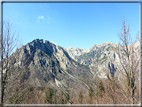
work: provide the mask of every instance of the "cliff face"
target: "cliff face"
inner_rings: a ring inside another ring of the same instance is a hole
[[[117,54],[115,49],[117,49],[118,44],[114,44],[110,42],[105,42],[105,43],[97,45],[95,43],[89,50],[85,50],[77,48],[66,48],[66,50],[72,58],[76,61],[81,64],[86,65],[90,68],[90,71],[94,74],[95,74],[93,70],[91,70],[92,65],[93,67],[93,62],[95,62],[95,66],[97,66],[98,77],[99,76],[101,78],[107,78],[106,74],[108,73],[104,71],[104,69],[108,69],[108,65],[110,64],[110,61],[113,61],[115,69],[117,69],[116,71],[120,70],[121,68],[120,60],[119,59],[118,54]],[[140,54],[140,41],[138,41],[138,42],[134,44],[135,51],[139,54]],[[116,72],[116,75],[119,77],[122,75],[118,73],[120,72]],[[79,54],[74,54],[74,53],[78,53]],[[123,51],[122,48],[121,51]],[[125,59],[125,56],[124,57]]]
[[[112,57],[115,61],[119,62],[119,59],[114,50],[114,49],[116,46],[117,45],[110,42],[106,42],[102,44],[96,45],[95,43],[90,49],[86,50],[81,49],[77,48],[66,48],[66,50],[72,58],[76,61],[81,64],[86,65],[91,68],[93,66],[93,62],[97,62],[97,66],[99,73],[98,73],[100,78],[107,78],[106,75],[106,73],[102,70],[105,68],[106,68],[110,58],[112,59]],[[94,73],[92,70],[91,72],[94,74]],[[78,53],[79,54],[74,54],[74,53]]]
[[[121,67],[117,53],[116,54],[115,49],[117,45],[109,42],[106,42],[102,44],[98,45],[94,45],[88,50],[76,48],[67,48],[65,49],[50,42],[37,39],[16,50],[11,56],[10,56],[14,65],[15,68],[13,78],[17,76],[18,72],[21,72],[20,79],[19,81],[24,82],[22,81],[27,81],[29,85],[36,86],[48,87],[65,88],[74,89],[79,91],[80,88],[87,90],[90,84],[91,86],[92,84],[96,74],[101,78],[107,78],[107,72],[103,69],[108,69],[108,68],[110,64],[110,60],[112,60],[114,65],[115,73],[118,77],[118,78],[121,77],[121,73],[117,72],[120,71],[122,67]],[[138,54],[141,52],[140,49],[140,43],[137,43],[134,45]],[[95,62],[95,66],[96,66],[95,70],[92,70],[93,62]]]
[[[106,59],[108,57],[116,56],[115,55],[114,49],[116,46],[117,45],[110,42],[105,42],[105,43],[98,45],[94,44],[89,50],[85,49],[74,48],[68,47],[70,48],[66,48],[66,50],[69,54],[71,57],[72,58],[78,62],[85,65],[90,66],[94,60],[96,60],[98,57],[98,60],[102,60],[101,62],[105,62],[101,59],[105,58],[103,59]],[[118,59],[117,56],[116,58]]]
[[[71,58],[75,60],[75,57],[78,56],[79,56],[85,53],[90,52],[88,51],[90,50],[77,48],[69,47],[64,49],[67,51]]]
[[[14,72],[22,72],[20,81],[24,81],[26,80],[30,85],[35,86],[42,86],[47,87],[45,86],[64,88],[73,88],[79,90],[80,86],[81,87],[86,90],[88,88],[87,81],[91,81],[93,80],[93,76],[89,69],[89,67],[82,65],[72,59],[68,54],[63,48],[52,43],[48,41],[45,41],[37,39],[16,50],[11,56],[12,57],[14,62],[14,66],[17,67],[18,70]],[[25,67],[26,65],[26,69],[24,70],[22,70],[22,67]],[[22,71],[20,71],[21,68]]]

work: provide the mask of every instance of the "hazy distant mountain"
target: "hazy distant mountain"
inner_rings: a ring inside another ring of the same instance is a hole
[[[76,57],[74,56],[79,56],[85,53],[89,52],[90,51],[86,49],[82,49],[78,48],[68,47],[69,48],[64,48],[68,53],[70,56],[70,57],[74,59]]]
[[[117,45],[110,42],[105,42],[105,43],[97,45],[95,44],[88,50],[84,49],[86,50],[82,49],[76,48],[66,48],[66,50],[73,59],[81,64],[86,65],[89,67],[91,67],[93,61],[97,61],[98,63],[99,71],[101,72],[104,67],[105,67],[105,63],[109,63],[107,62],[109,57],[114,57],[116,55],[113,49]],[[106,77],[105,74],[102,73],[100,77],[104,78]],[[79,54],[76,54],[77,53]]]
[[[66,50],[72,58],[76,61],[81,64],[86,65],[89,67],[91,67],[93,62],[94,61],[98,63],[97,65],[99,70],[99,77],[102,78],[107,78],[106,76],[106,72],[104,72],[103,68],[108,68],[108,65],[110,61],[110,59],[114,61],[115,63],[115,68],[118,69],[120,68],[120,64],[118,56],[116,52],[115,51],[116,46],[117,48],[117,44],[114,44],[110,42],[104,42],[106,43],[96,45],[95,43],[89,50],[76,48],[66,48]],[[136,51],[140,52],[140,42],[139,40],[136,44],[135,42],[135,47]],[[120,73],[116,72],[118,76],[120,75],[118,74]],[[79,54],[76,54],[77,53]]]

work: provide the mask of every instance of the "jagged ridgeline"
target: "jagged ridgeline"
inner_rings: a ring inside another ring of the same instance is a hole
[[[114,65],[114,68],[117,69],[115,73],[115,75],[118,77],[119,81],[122,74],[119,71],[121,70],[122,66],[121,66],[119,57],[117,53],[116,52],[117,48],[118,50],[118,44],[116,44],[109,42],[105,42],[102,44],[97,44],[99,45],[94,44],[90,49],[83,49],[70,47],[66,48],[65,49],[71,57],[73,59],[79,63],[87,66],[88,66],[90,69],[94,61],[95,63],[96,61],[97,66],[97,70],[96,70],[97,72],[90,71],[92,72],[92,75],[95,75],[96,72],[100,78],[104,78],[107,79],[107,75],[106,77],[107,72],[105,72],[104,68],[107,69],[109,64],[110,64],[110,61],[113,61]],[[138,42],[134,44],[134,47],[137,54],[141,53],[140,52],[140,41],[138,41]],[[123,52],[125,50],[121,49],[119,49]],[[124,58],[126,57],[125,55]]]
[[[30,102],[37,103],[64,104],[68,103],[72,104],[72,101],[76,101],[80,92],[80,99],[83,93],[84,99],[88,94],[89,90],[96,90],[96,94],[98,89],[95,81],[98,81],[100,78],[105,83],[107,83],[106,80],[109,75],[109,70],[111,69],[110,64],[112,65],[113,72],[117,78],[119,82],[127,81],[124,78],[124,77],[120,71],[123,72],[121,64],[117,53],[116,54],[117,45],[110,42],[106,42],[102,44],[96,45],[95,44],[89,49],[71,48],[73,47],[64,48],[56,45],[49,41],[40,39],[36,39],[22,47],[18,49],[8,58],[10,67],[9,71],[10,78],[8,78],[6,89],[10,91],[5,93],[5,99],[6,103],[32,103]],[[136,53],[139,55],[141,51],[139,47],[140,47],[140,41],[136,43],[135,42],[134,46]],[[121,52],[125,51],[120,48]],[[124,59],[126,57],[124,54]],[[78,102],[73,102],[76,103]]]
[[[44,41],[41,39],[36,39],[29,43],[19,49],[18,49],[9,57],[12,57],[14,65],[17,69],[13,72],[15,72],[14,78],[15,77],[18,75],[18,72],[21,72],[20,78],[20,82],[27,81],[28,84],[35,87],[38,86],[43,87],[47,87],[64,88],[78,90],[79,92],[80,88],[81,88],[87,91],[89,86],[88,86],[91,81],[93,80],[93,76],[91,72],[90,71],[89,67],[81,64],[72,59],[64,49],[65,48],[63,48],[52,43],[46,40]]]
[[[99,62],[101,63],[105,62],[108,58],[109,57],[114,57],[112,56],[116,54],[115,53],[114,49],[116,46],[117,45],[110,42],[105,42],[105,43],[98,45],[94,44],[91,48],[87,50],[87,49],[71,48],[72,47],[66,48],[66,50],[73,59],[80,63],[84,65],[90,66],[94,60]]]
[[[93,62],[97,62],[98,72],[98,76],[101,78],[107,78],[106,73],[106,71],[105,73],[103,69],[106,68],[108,68],[108,66],[107,66],[110,60],[108,59],[114,59],[117,64],[115,64],[115,68],[116,67],[119,61],[118,55],[116,54],[115,49],[117,45],[110,42],[105,42],[105,43],[97,45],[95,43],[90,49],[86,50],[88,49],[71,48],[71,47],[65,49],[74,60],[81,64],[86,65],[91,68]],[[92,74],[93,76],[94,74],[93,70],[92,72],[91,70]]]

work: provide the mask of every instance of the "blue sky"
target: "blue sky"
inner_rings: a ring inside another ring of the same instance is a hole
[[[29,42],[37,38],[54,42],[55,44],[66,48],[67,47],[76,47],[81,48],[88,49],[94,44],[101,44],[105,42],[119,43],[119,39],[117,35],[121,30],[121,18],[123,17],[127,18],[126,22],[130,25],[131,30],[130,32],[133,38],[135,36],[139,30],[139,22],[140,24],[139,17],[139,3],[4,3],[3,6],[3,18],[7,20],[8,19],[14,22],[14,29],[20,32],[20,36],[22,37],[24,41],[24,45]]]

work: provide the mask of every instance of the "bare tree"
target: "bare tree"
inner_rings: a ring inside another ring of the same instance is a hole
[[[10,57],[16,48],[18,48],[20,46],[19,42],[20,44],[19,38],[19,34],[15,32],[14,31],[12,28],[12,23],[9,22],[11,21],[4,21],[3,24],[3,29],[2,34],[4,35],[1,35],[1,62],[0,60],[1,68],[0,67],[1,75],[1,106],[3,107],[4,101],[4,97],[6,89],[7,84],[8,84],[11,73],[11,72],[9,71],[14,70],[14,61],[12,57]]]
[[[93,72],[94,76],[94,81],[93,81],[96,86],[97,93],[96,91],[95,95],[96,99],[96,103],[99,104],[98,94],[99,84],[98,82],[99,78],[98,77],[99,73],[98,68],[98,59],[94,60],[92,63],[92,67],[91,65],[90,70]]]
[[[120,42],[117,47],[116,50],[117,53],[119,58],[120,63],[122,67],[121,71],[122,71],[124,75],[123,75],[124,77],[127,81],[126,87],[128,90],[127,94],[128,92],[130,95],[132,105],[133,104],[135,104],[135,96],[136,82],[138,78],[139,72],[140,56],[139,51],[138,53],[135,47],[135,42],[136,44],[139,39],[138,38],[138,34],[135,41],[132,41],[132,38],[130,34],[130,27],[128,26],[127,25],[124,18],[122,20],[122,33],[121,31],[118,35],[120,40]]]
[[[109,89],[108,91],[112,91],[109,93],[112,99],[114,104],[116,104],[116,94],[115,96],[116,92],[116,84],[117,84],[115,76],[116,68],[114,67],[113,60],[110,59],[110,62],[108,64],[108,68],[107,72],[108,70],[107,77],[109,81],[109,87],[108,85]]]

